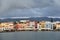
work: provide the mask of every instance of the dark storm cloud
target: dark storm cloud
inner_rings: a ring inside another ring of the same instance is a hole
[[[60,0],[0,0],[0,17],[12,17],[17,16],[15,17],[20,16],[60,16]]]

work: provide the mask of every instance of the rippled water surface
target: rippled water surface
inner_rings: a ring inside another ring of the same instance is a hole
[[[35,31],[24,31],[20,32],[10,32],[6,33],[8,32],[4,33],[0,33],[0,40],[60,40],[60,32],[56,32],[48,31],[50,32],[44,31],[37,31],[39,32]]]

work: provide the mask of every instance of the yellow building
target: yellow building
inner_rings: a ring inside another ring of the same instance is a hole
[[[60,29],[60,23],[56,23],[56,29]]]
[[[40,28],[45,28],[45,21],[43,21],[38,24],[40,24]]]
[[[3,28],[3,30],[10,30],[14,28],[14,26],[12,22],[3,22],[5,23],[1,23],[1,24]]]

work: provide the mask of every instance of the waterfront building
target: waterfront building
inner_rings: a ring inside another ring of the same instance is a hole
[[[22,30],[23,26],[22,23],[17,23],[15,26],[15,30]]]
[[[7,30],[11,31],[12,29],[13,31],[14,27],[13,22],[3,22],[5,23],[1,23],[2,27],[4,31]]]
[[[53,23],[48,21],[46,21],[45,24],[45,28],[48,30],[53,30]]]
[[[31,30],[32,28],[31,24],[34,24],[28,20],[20,20],[20,22],[16,25],[19,25],[15,27],[19,27],[16,29],[21,30]]]
[[[37,23],[37,24],[37,28],[39,31],[40,27],[39,23]]]
[[[3,30],[3,27],[0,22],[0,32],[4,31]]]
[[[60,23],[56,23],[56,29],[60,29]]]
[[[55,21],[57,22],[53,22],[53,30],[55,30],[60,29],[60,21]]]
[[[56,22],[56,29],[60,29],[60,22]]]
[[[33,30],[35,30],[35,25],[36,27],[35,21],[30,21],[29,25],[30,23],[29,27]]]
[[[33,21],[31,22],[30,23],[30,27],[35,27],[35,22]]]
[[[42,21],[38,24],[40,24],[40,30],[45,29],[45,21]]]

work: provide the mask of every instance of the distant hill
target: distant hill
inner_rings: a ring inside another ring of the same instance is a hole
[[[47,17],[34,17],[22,18],[11,18],[13,17],[9,18],[0,19],[0,22],[5,22],[10,21],[8,22],[12,21],[15,22],[16,21],[25,20],[36,21],[51,21],[51,18]],[[55,21],[60,21],[60,18],[52,18],[54,22]]]

